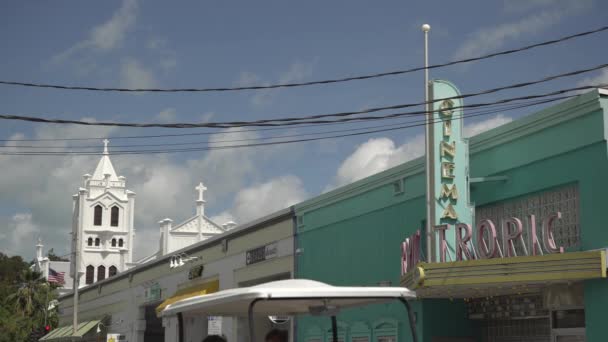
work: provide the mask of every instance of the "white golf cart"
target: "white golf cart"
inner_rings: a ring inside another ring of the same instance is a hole
[[[408,316],[413,341],[418,342],[413,315],[408,300],[415,299],[415,293],[405,288],[397,287],[351,287],[333,286],[316,281],[301,279],[291,279],[271,282],[250,287],[238,288],[225,290],[210,294],[197,296],[181,300],[167,306],[161,313],[162,317],[177,316],[178,320],[178,330],[179,342],[183,342],[183,315],[226,316],[248,316],[250,342],[255,342],[254,316],[261,315],[268,316],[272,315],[289,316],[304,315],[327,316],[331,318],[333,337],[333,342],[338,342],[337,323],[336,315],[343,309],[398,300],[405,306]]]

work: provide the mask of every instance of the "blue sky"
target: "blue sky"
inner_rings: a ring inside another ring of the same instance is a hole
[[[546,40],[606,25],[607,3],[599,1],[522,0],[518,1],[380,1],[314,1],[222,2],[106,1],[88,2],[66,1],[40,2],[5,1],[0,4],[0,79],[10,80],[98,86],[143,87],[188,87],[229,86],[304,81],[364,74],[418,66],[422,63],[422,23],[431,23],[430,60],[434,64]],[[202,180],[208,186],[206,214],[220,221],[231,219],[243,222],[420,155],[422,145],[421,128],[402,131],[286,146],[154,156],[112,156],[116,170],[127,177],[128,187],[137,192],[136,227],[138,231],[136,255],[143,255],[142,246],[158,239],[158,220],[169,216],[177,223],[194,213],[195,185]],[[422,73],[324,86],[276,90],[220,93],[149,94],[98,93],[0,86],[1,112],[11,114],[23,114],[59,118],[153,122],[250,120],[343,111],[423,100]],[[32,256],[34,242],[38,236],[60,253],[68,253],[71,197],[81,182],[81,175],[94,170],[98,157],[34,157],[0,156],[0,222],[0,251]],[[562,44],[461,66],[432,70],[431,77],[452,80],[466,93],[606,63],[606,32]],[[95,137],[204,131],[196,130],[83,128],[3,121],[0,130],[1,139]],[[472,103],[575,86],[587,82],[608,82],[608,72],[598,72],[522,89],[467,100]],[[167,143],[250,138],[313,131],[300,129],[148,140],[112,140],[110,144]],[[534,111],[529,109],[466,120],[471,133],[490,128]],[[362,127],[353,124],[314,130]],[[73,143],[87,145],[102,143],[94,141]]]

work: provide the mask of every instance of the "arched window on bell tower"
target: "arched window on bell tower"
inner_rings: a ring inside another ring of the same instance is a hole
[[[97,281],[99,281],[104,280],[106,275],[106,271],[105,266],[101,265],[102,266],[99,266],[97,270],[98,272],[97,277]]]
[[[116,266],[113,265],[109,267],[109,275],[107,276],[111,277],[116,275],[117,274],[117,270]]]
[[[92,284],[94,281],[94,266],[90,265],[89,264],[86,268],[86,272],[85,281],[86,284]]]
[[[113,227],[118,227],[119,223],[119,209],[117,206],[113,206],[111,209],[111,224],[109,224]]]
[[[94,208],[94,225],[97,226],[101,226],[102,224],[102,219],[103,209],[101,205],[96,205]]]

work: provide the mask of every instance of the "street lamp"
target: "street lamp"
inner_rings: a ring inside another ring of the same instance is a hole
[[[101,327],[106,328],[107,330],[108,326],[112,326],[118,324],[122,324],[123,322],[122,318],[121,320],[115,321],[116,322],[111,322],[107,325],[101,322],[100,321],[97,325],[96,332],[97,334],[101,333]]]
[[[190,257],[185,253],[180,253],[175,255],[171,256],[170,263],[170,268],[175,268],[180,267],[184,265],[188,262],[200,259],[201,257],[196,256]]]

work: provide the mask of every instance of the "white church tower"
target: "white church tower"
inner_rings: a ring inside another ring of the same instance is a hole
[[[134,233],[133,228],[135,193],[126,189],[126,177],[118,176],[111,162],[108,151],[109,140],[105,139],[103,155],[99,161],[93,175],[87,174],[83,175],[83,183],[77,194],[73,195],[73,224],[72,229],[73,235],[78,237],[79,260],[78,265],[79,281],[80,287],[85,286],[115,275],[127,269],[132,261]],[[72,251],[76,247],[73,238]]]

